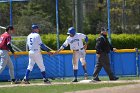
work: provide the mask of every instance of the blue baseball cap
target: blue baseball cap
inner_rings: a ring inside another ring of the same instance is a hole
[[[38,29],[39,28],[38,25],[33,24],[32,27],[32,29]]]

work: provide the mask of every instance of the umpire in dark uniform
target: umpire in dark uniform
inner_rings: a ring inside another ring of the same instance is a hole
[[[115,48],[113,48],[109,42],[107,36],[107,32],[105,28],[101,28],[101,32],[99,37],[97,38],[96,43],[95,49],[96,49],[97,62],[95,66],[95,68],[93,74],[93,81],[101,81],[98,76],[100,71],[101,71],[102,67],[103,67],[108,75],[110,80],[118,80],[119,78],[115,76],[114,75],[111,70],[109,57],[108,53],[111,51],[109,50],[114,51],[117,49]]]

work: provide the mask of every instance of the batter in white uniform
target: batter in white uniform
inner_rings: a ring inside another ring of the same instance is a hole
[[[46,77],[45,71],[45,67],[43,63],[43,60],[41,52],[40,47],[44,50],[48,52],[48,54],[52,54],[53,53],[49,52],[49,49],[43,44],[39,34],[38,35],[39,29],[37,25],[32,25],[32,33],[29,34],[27,38],[27,44],[29,52],[29,62],[28,67],[26,71],[25,78],[24,76],[23,83],[26,84],[30,84],[28,80],[29,80],[29,74],[32,70],[34,66],[35,62],[37,64],[40,69],[41,73],[43,77],[44,83],[50,83],[50,82]]]
[[[62,50],[69,45],[70,45],[70,48],[73,52],[73,57],[72,61],[73,63],[74,77],[75,77],[73,81],[71,82],[78,82],[77,78],[78,64],[79,58],[81,62],[83,67],[85,79],[87,79],[87,75],[86,64],[85,58],[86,54],[86,51],[85,51],[87,47],[88,37],[85,35],[81,33],[76,33],[75,29],[73,28],[75,27],[70,27],[68,30],[67,34],[69,34],[69,35],[66,40],[60,48],[60,49],[55,52],[54,54],[57,54]],[[83,45],[83,38],[85,41],[85,45]]]

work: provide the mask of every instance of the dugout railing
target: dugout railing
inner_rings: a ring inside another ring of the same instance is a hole
[[[115,52],[111,52],[110,55],[111,66],[113,71],[115,75],[120,76],[139,76],[140,74],[140,58],[139,51],[136,49],[120,49]],[[47,52],[42,52],[43,56],[44,63],[46,68],[47,77],[52,78],[58,78],[56,77],[62,78],[69,77],[73,77],[72,62],[72,51],[66,50],[61,52],[59,53],[61,54],[51,56],[47,55]],[[17,52],[15,53],[19,56],[15,59],[11,54],[11,58],[12,60],[14,65],[15,75],[17,79],[23,79],[26,70],[28,65],[28,52]],[[89,75],[92,76],[93,71],[96,63],[96,51],[94,50],[87,50],[86,60],[87,62],[87,70]],[[35,65],[32,72],[31,71],[30,78],[33,79],[42,78],[39,68]],[[2,73],[0,75],[0,80],[9,80],[10,78],[8,68],[7,66]],[[83,72],[84,74],[80,61],[79,64],[78,76],[83,76]],[[100,73],[100,76],[105,76],[106,74],[106,73],[103,68]]]

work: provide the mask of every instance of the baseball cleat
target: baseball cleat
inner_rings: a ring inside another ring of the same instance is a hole
[[[102,81],[98,78],[93,78],[91,82]]]
[[[88,74],[86,72],[84,75],[84,79],[87,80],[88,78]]]
[[[73,80],[73,81],[70,82],[78,82],[78,80],[76,79]]]
[[[51,84],[51,82],[47,79],[45,79],[44,82],[46,84]]]
[[[28,80],[24,79],[22,80],[22,84],[30,84],[30,82]]]
[[[13,81],[15,82],[11,81],[11,84],[21,84],[21,82],[19,81]]]
[[[20,84],[21,82],[22,81],[18,81],[14,79],[12,79],[11,82],[11,84]]]
[[[119,77],[113,77],[115,78],[111,78],[110,81],[114,81],[119,79]]]

